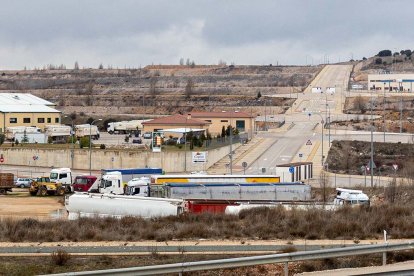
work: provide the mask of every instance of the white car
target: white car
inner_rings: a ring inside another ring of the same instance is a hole
[[[32,179],[30,178],[18,178],[15,183],[16,188],[17,187],[24,188],[29,188],[32,182]]]

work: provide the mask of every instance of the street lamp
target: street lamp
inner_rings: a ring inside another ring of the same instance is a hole
[[[64,118],[69,118],[71,121],[71,169],[73,169],[74,153],[74,125],[73,118],[69,116],[65,115],[67,116],[64,116]]]
[[[90,133],[89,138],[89,175],[91,175],[91,168],[92,164],[91,153],[92,153],[91,148],[92,143],[91,142],[92,139],[91,134],[91,129],[93,124],[97,121],[102,121],[102,119],[96,119],[98,120],[94,120],[90,123],[89,130],[90,130],[89,135]]]
[[[313,113],[315,114],[319,116],[320,116],[321,120],[322,133],[321,134],[321,142],[322,148],[321,163],[322,167],[323,167],[324,159],[324,121],[322,115],[318,113]],[[310,116],[313,114],[311,113],[307,114]]]

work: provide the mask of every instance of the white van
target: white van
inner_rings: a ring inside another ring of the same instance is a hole
[[[370,205],[370,201],[368,196],[361,190],[354,190],[348,189],[338,188],[336,189],[337,193],[336,196],[334,200],[334,205]]]

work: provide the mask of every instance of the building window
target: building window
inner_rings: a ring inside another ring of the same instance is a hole
[[[236,120],[236,128],[240,131],[245,131],[245,120]]]
[[[222,123],[227,123],[229,121],[227,120],[221,120]]]
[[[45,123],[45,118],[39,118],[37,119],[38,123]]]
[[[206,122],[210,122],[211,123],[213,121],[209,120],[205,120]]]
[[[55,123],[59,123],[59,118],[55,118]]]
[[[47,123],[51,123],[51,118],[47,118]]]
[[[17,118],[10,118],[9,122],[12,123],[17,123]]]
[[[31,119],[29,118],[23,118],[23,123],[31,123]]]

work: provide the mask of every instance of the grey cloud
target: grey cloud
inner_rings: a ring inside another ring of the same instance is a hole
[[[221,1],[217,0],[191,1],[187,0],[177,1],[162,0],[144,1],[122,0],[115,1],[103,0],[61,0],[13,1],[1,1],[0,18],[0,68],[38,67],[48,63],[73,65],[75,59],[85,66],[96,66],[101,62],[121,67],[126,66],[134,67],[151,63],[177,63],[180,57],[189,57],[199,63],[215,63],[220,59],[241,63],[252,63],[261,64],[281,62],[285,64],[299,64],[312,59],[316,62],[321,61],[324,55],[329,55],[333,61],[349,59],[352,52],[356,58],[371,55],[384,48],[412,48],[414,35],[411,16],[414,3],[409,0],[388,1],[384,0],[346,1],[316,0],[303,0]]]

